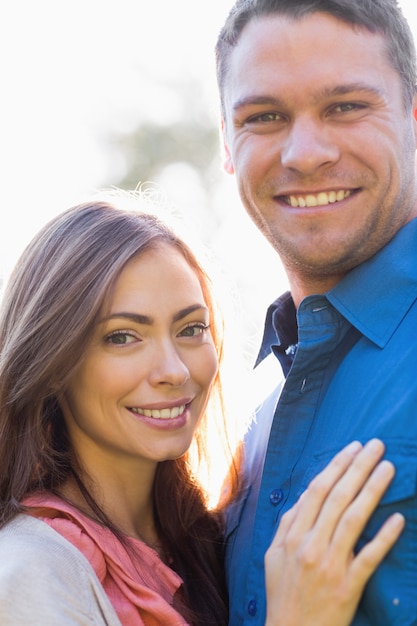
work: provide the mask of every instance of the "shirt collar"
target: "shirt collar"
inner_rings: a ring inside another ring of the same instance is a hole
[[[370,340],[382,348],[386,344],[417,297],[417,218],[403,227],[388,244],[367,261],[355,268],[326,295],[331,304],[354,326]]]
[[[410,307],[417,298],[417,218],[403,227],[386,246],[364,263],[355,268],[326,295],[330,303],[354,326],[369,339],[382,348],[390,338]],[[272,346],[276,346],[284,350],[297,342],[296,310],[290,292],[286,292],[272,303],[267,310],[264,333],[256,365],[269,355]]]
[[[255,366],[257,365],[270,354],[272,346],[277,346],[283,352],[291,345],[296,344],[298,339],[298,335],[296,315],[296,309],[290,292],[288,290],[278,298],[268,307],[266,317],[263,337]]]

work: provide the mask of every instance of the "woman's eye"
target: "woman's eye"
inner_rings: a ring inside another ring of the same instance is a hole
[[[112,333],[106,337],[105,341],[109,344],[116,345],[125,345],[131,343],[136,340],[136,337],[127,332],[118,331],[113,333]]]
[[[179,336],[186,337],[192,337],[197,336],[201,334],[206,330],[210,327],[209,326],[204,324],[192,324],[183,329],[179,334]]]

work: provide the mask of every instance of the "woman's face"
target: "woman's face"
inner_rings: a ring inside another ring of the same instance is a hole
[[[95,474],[97,467],[110,468],[114,471],[123,466],[131,467],[132,462],[154,466],[160,461],[177,458],[188,449],[207,402],[218,365],[216,353],[210,329],[210,317],[198,276],[178,250],[167,244],[160,244],[157,249],[147,251],[128,263],[117,281],[112,296],[103,309],[103,314],[87,347],[84,360],[70,382],[61,404],[72,445],[83,467]]]

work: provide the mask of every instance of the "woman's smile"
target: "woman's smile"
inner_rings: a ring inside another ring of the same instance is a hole
[[[148,464],[179,457],[187,451],[203,414],[217,369],[217,357],[210,329],[209,312],[198,277],[179,250],[167,244],[161,244],[155,249],[148,250],[129,262],[121,273],[110,296],[104,306],[101,319],[87,348],[85,357],[64,395],[62,407],[72,443],[79,457],[87,467],[91,460],[99,455],[106,466],[113,466],[115,456]]]

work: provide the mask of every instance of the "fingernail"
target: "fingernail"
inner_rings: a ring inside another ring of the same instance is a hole
[[[396,512],[387,520],[389,524],[390,525],[398,528],[402,528],[405,524],[405,517],[401,514],[402,513]]]
[[[375,438],[370,440],[365,444],[365,448],[373,452],[380,452],[385,449],[385,445],[384,444],[380,439]]]
[[[353,441],[345,447],[345,451],[348,452],[353,453],[357,452],[363,447],[361,443],[358,441]]]
[[[395,473],[395,467],[392,462],[391,462],[387,460],[382,460],[378,465],[376,468],[375,472],[382,476],[391,476],[393,477]]]

